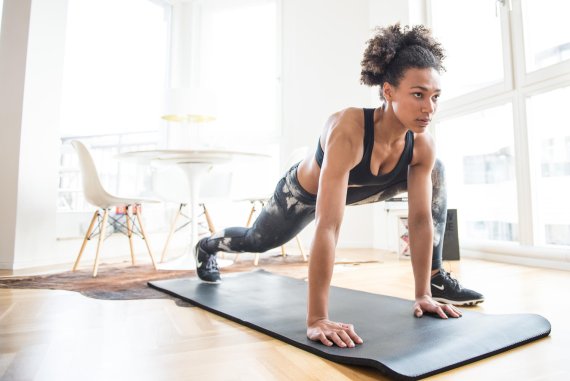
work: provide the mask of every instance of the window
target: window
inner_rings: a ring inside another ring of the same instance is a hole
[[[199,36],[199,61],[195,63],[199,69],[196,75],[200,86],[211,89],[216,102],[217,125],[223,130],[223,138],[233,146],[239,145],[276,143],[280,133],[277,118],[278,91],[277,38],[277,9],[275,0],[211,0],[202,3]]]
[[[106,188],[111,192],[133,194],[135,189],[145,189],[135,182],[142,181],[142,177],[130,178],[121,173],[122,165],[112,157],[123,150],[151,149],[156,147],[163,106],[163,91],[167,77],[168,29],[168,13],[170,8],[158,1],[150,0],[69,0],[67,12],[66,41],[63,78],[60,134],[62,144],[61,148],[58,211],[81,211],[88,207],[81,194],[78,165],[75,153],[68,142],[75,138],[79,138],[90,146],[93,155],[98,163],[98,171]]]
[[[446,168],[449,207],[459,209],[462,239],[518,241],[516,185],[514,144],[513,139],[512,106],[507,104],[455,118],[449,119],[437,125],[437,140],[439,155]]]
[[[503,65],[503,52],[500,20],[495,14],[495,0],[468,1],[446,0],[432,0],[431,15],[434,35],[442,44],[446,52],[446,59],[445,64],[447,70],[442,79],[442,101],[460,95],[474,91],[499,83],[504,80]]]
[[[160,124],[166,75],[166,65],[168,33],[164,7],[150,0],[69,0],[62,105],[61,135],[95,135],[156,130]]]
[[[251,196],[251,189],[257,189],[256,193],[270,193],[274,186],[274,181],[279,171],[279,147],[280,129],[278,104],[280,90],[278,56],[278,12],[276,0],[210,0],[198,3],[199,14],[192,51],[196,53],[192,62],[193,69],[191,74],[192,84],[200,89],[206,89],[215,105],[216,121],[200,129],[200,142],[214,146],[228,147],[267,153],[272,158],[264,163],[255,163],[260,168],[264,168],[266,176],[259,176],[259,172],[251,170],[251,165],[233,163],[234,181],[232,185],[233,196],[237,198],[246,198]]]
[[[442,76],[443,94],[448,93],[442,100],[434,129],[439,154],[447,168],[450,206],[457,208],[463,245],[482,244],[503,248],[499,243],[511,243],[539,247],[542,256],[546,245],[562,248],[570,246],[570,224],[567,217],[570,212],[564,191],[570,188],[570,135],[567,131],[565,110],[570,91],[570,29],[558,27],[566,23],[565,17],[570,11],[570,3],[564,0],[535,1],[531,0],[428,0],[431,27],[447,52],[448,58],[445,64],[449,71]]]
[[[570,203],[566,202],[570,188],[570,133],[567,124],[560,122],[567,119],[566,105],[570,95],[570,87],[556,90],[527,98],[527,106],[530,150],[534,157],[533,185],[535,185],[537,221],[538,228],[536,232],[539,242],[544,244],[561,245],[570,245]]]
[[[522,7],[524,27],[526,62],[527,71],[531,71],[539,69],[570,59],[570,28],[562,26],[567,24],[570,11],[570,3],[566,0],[546,0],[542,1],[530,0],[523,0]]]

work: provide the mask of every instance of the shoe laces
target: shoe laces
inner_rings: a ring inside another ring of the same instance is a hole
[[[216,258],[216,255],[208,255],[208,258],[206,264],[206,269],[209,271],[217,271],[219,270]]]
[[[442,276],[446,281],[450,283],[452,288],[459,289],[461,289],[461,286],[460,286],[458,281],[451,276],[451,272],[448,272],[442,269],[441,270]]]

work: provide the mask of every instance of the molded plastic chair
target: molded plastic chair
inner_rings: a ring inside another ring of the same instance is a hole
[[[126,220],[127,234],[129,241],[132,264],[135,265],[135,259],[132,238],[133,233],[141,236],[145,243],[153,265],[155,269],[157,268],[142,222],[140,205],[143,203],[156,203],[160,201],[140,198],[129,198],[112,195],[105,190],[100,181],[94,162],[90,153],[84,144],[77,140],[71,142],[78,155],[81,174],[82,176],[82,183],[85,199],[91,204],[98,208],[95,212],[92,218],[80,250],[73,267],[72,271],[76,271],[87,242],[92,238],[98,234],[99,235],[93,272],[93,277],[96,277],[99,263],[99,255],[103,240],[105,239],[105,234],[110,208],[115,207],[124,208]],[[93,234],[96,219],[98,221],[97,226],[98,232]],[[132,215],[136,215],[136,220]]]
[[[259,210],[263,208],[266,203],[269,199],[268,197],[253,196],[242,200],[243,201],[249,201],[252,206],[246,223],[246,227],[250,226],[252,222],[254,214]],[[293,150],[288,157],[286,170],[288,170],[290,167],[304,159],[308,151],[308,147],[302,146]],[[297,234],[295,238],[300,252],[305,262],[308,260],[303,246]],[[255,252],[254,265],[258,266],[260,254]],[[286,257],[285,244],[281,246],[281,251],[282,257]],[[234,262],[237,262],[240,254],[238,252],[235,257]]]
[[[161,256],[160,263],[163,263],[166,259],[171,239],[175,233],[184,228],[191,223],[191,217],[187,215],[184,211],[189,203],[189,197],[190,187],[187,180],[179,168],[170,166],[168,167],[158,166],[153,168],[152,183],[152,188],[154,193],[165,202],[170,202],[178,204],[178,208],[171,223],[168,235]],[[201,182],[200,191],[200,207],[202,211],[198,216],[199,220],[198,227],[203,228],[202,217],[205,217],[205,222],[210,235],[216,231],[213,221],[206,204],[208,202],[229,197],[232,178],[232,173],[226,169],[219,170],[213,169],[212,173],[205,175]],[[181,224],[177,224],[181,215],[185,219]]]

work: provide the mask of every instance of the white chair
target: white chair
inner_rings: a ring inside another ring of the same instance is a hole
[[[162,251],[160,263],[163,263],[167,257],[170,243],[172,238],[175,233],[181,230],[191,223],[191,217],[186,214],[185,210],[189,202],[190,185],[184,175],[179,168],[170,166],[162,166],[158,165],[153,167],[152,182],[152,190],[159,198],[168,203],[174,203],[178,205],[177,210],[171,223],[168,235]],[[199,236],[204,235],[206,228],[210,235],[216,231],[210,214],[206,204],[218,200],[229,198],[232,180],[232,172],[222,166],[222,168],[214,169],[203,177],[200,188],[200,207],[203,211],[198,216]],[[183,221],[179,224],[180,217],[183,217]]]
[[[131,258],[132,264],[135,265],[135,258],[133,249],[132,234],[138,234],[144,240],[153,265],[155,269],[157,268],[142,222],[140,205],[143,203],[156,203],[160,201],[140,198],[128,198],[116,196],[109,193],[104,189],[100,181],[94,162],[90,153],[84,144],[77,140],[71,142],[78,155],[83,188],[85,199],[91,204],[98,208],[95,212],[88,228],[80,250],[74,265],[72,271],[76,271],[82,255],[88,241],[98,234],[99,236],[93,270],[93,277],[97,277],[100,250],[105,237],[106,228],[109,215],[109,209],[113,207],[124,208],[126,221],[127,235],[129,239]],[[97,232],[93,232],[97,219]],[[132,215],[136,215],[136,220]]]
[[[259,210],[261,210],[269,199],[268,197],[251,196],[240,201],[248,201],[252,204],[245,227],[249,227],[251,225],[254,214]],[[293,150],[288,157],[285,170],[288,170],[293,165],[304,159],[308,151],[308,147],[302,146]],[[300,252],[305,262],[308,260],[303,246],[297,234],[295,238]],[[254,265],[258,266],[260,254],[255,252]],[[286,257],[285,244],[281,246],[281,251],[282,257]],[[239,258],[239,252],[235,257],[234,262],[237,262]]]

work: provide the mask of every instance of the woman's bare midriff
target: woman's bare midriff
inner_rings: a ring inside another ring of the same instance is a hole
[[[297,179],[301,187],[308,192],[314,195],[316,195],[318,191],[318,186],[320,174],[320,168],[317,163],[313,155],[309,155],[300,163],[297,169]]]

